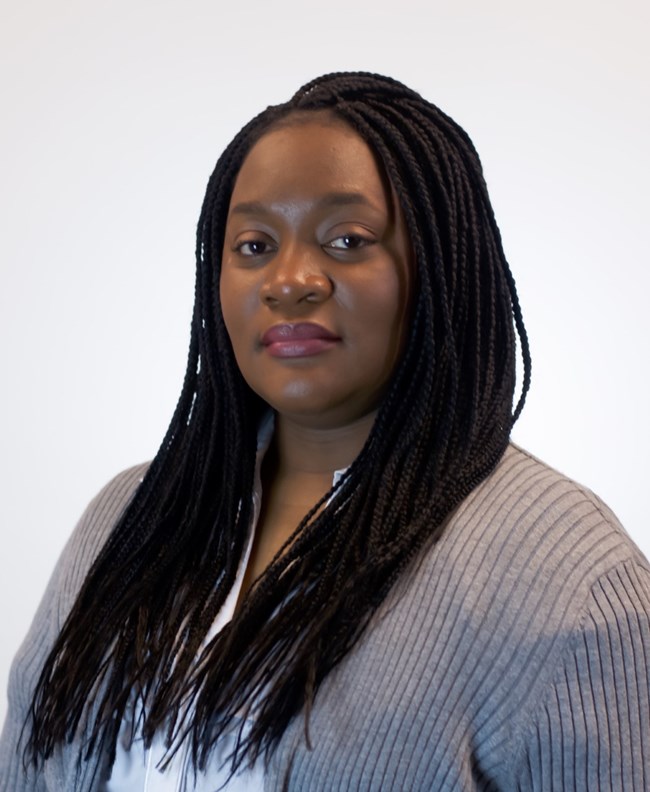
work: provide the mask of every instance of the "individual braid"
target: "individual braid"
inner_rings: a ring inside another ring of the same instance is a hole
[[[505,449],[530,383],[530,354],[515,287],[504,253],[477,154],[465,132],[440,110],[395,80],[367,73],[328,74],[303,86],[288,103],[267,109],[242,129],[220,158],[209,181],[197,231],[195,303],[187,371],[181,396],[165,439],[144,480],[91,569],[42,672],[33,701],[29,755],[35,763],[49,756],[58,742],[71,739],[87,720],[87,755],[102,744],[114,755],[116,735],[130,698],[136,693],[145,707],[143,734],[148,745],[157,730],[165,730],[174,750],[186,736],[190,739],[195,767],[204,767],[219,737],[242,711],[254,715],[251,732],[237,743],[232,768],[272,751],[292,718],[302,711],[307,721],[321,682],[357,641],[379,604],[424,544],[435,540],[452,510],[493,470]],[[257,429],[267,408],[245,383],[236,365],[219,306],[219,276],[227,211],[236,175],[248,151],[267,130],[283,124],[302,123],[312,112],[329,112],[355,129],[378,155],[399,199],[414,254],[416,277],[408,340],[365,447],[339,483],[315,505],[246,596],[234,619],[203,649],[202,643],[233,584],[251,521]],[[517,335],[522,353],[524,377],[517,406],[513,411]],[[185,722],[182,711],[190,701],[192,714]]]

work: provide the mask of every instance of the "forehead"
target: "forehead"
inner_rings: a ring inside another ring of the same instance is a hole
[[[301,118],[297,123],[287,122],[266,132],[253,146],[243,162],[235,182],[231,202],[266,199],[298,197],[316,192],[362,192],[375,201],[388,202],[390,187],[377,157],[360,135],[344,122],[327,116],[316,116],[313,120]]]

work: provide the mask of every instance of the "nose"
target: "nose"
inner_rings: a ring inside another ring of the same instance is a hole
[[[267,276],[261,288],[260,297],[262,302],[269,307],[286,309],[306,307],[323,302],[332,294],[333,284],[326,272],[320,267],[316,259],[317,255],[312,251],[301,251],[293,247],[277,253],[267,270]]]

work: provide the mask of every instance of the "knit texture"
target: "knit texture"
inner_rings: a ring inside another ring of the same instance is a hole
[[[267,771],[266,790],[650,790],[650,567],[609,510],[598,498],[512,445],[495,470],[451,516],[440,540],[424,549],[379,608],[361,640],[320,686],[310,721],[311,751],[305,746],[303,717],[296,718],[286,731]],[[9,711],[0,743],[0,791],[44,790],[62,792],[97,792],[107,771],[102,755],[79,764],[79,741],[60,747],[37,778],[22,769],[20,733],[38,672],[87,571],[144,472],[143,465],[120,474],[91,503],[65,549],[29,633],[14,662],[9,685]]]

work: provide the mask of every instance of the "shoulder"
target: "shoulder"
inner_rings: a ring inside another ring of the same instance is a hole
[[[463,623],[479,642],[492,643],[493,636],[500,633],[506,641],[501,650],[535,642],[535,635],[560,638],[580,619],[593,588],[606,576],[625,565],[635,568],[643,579],[650,574],[650,565],[605,503],[590,490],[563,475],[519,447],[511,444],[492,473],[480,483],[448,518],[441,533],[426,546],[397,583],[392,597],[408,608],[410,604],[427,603],[429,613],[449,616],[449,625]]]
[[[26,734],[23,728],[31,705],[33,691],[44,662],[91,566],[143,478],[149,464],[141,464],[124,471],[112,479],[91,501],[74,529],[59,558],[26,637],[16,655],[11,668],[8,689],[8,710],[0,742],[0,789],[26,789],[38,786],[31,769],[23,768],[22,755]],[[63,779],[67,770],[59,753],[47,763],[48,771]],[[56,782],[52,788],[68,788],[67,784]]]
[[[642,579],[650,575],[650,566],[607,505],[591,491],[568,478],[517,446],[511,445],[491,475],[475,489],[450,518],[441,538],[426,554],[422,565],[425,576],[443,574],[450,582],[444,594],[489,642],[492,631],[501,631],[507,626],[505,637],[513,648],[539,640],[561,641],[582,618],[593,591],[604,578],[625,567],[636,570]]]
[[[21,652],[28,650],[34,640],[38,643],[47,636],[48,643],[54,640],[63,623],[92,564],[104,545],[117,521],[131,500],[148,467],[148,462],[132,467],[120,473],[108,482],[90,502],[74,528],[55,566],[44,595],[37,611]]]
[[[621,563],[632,561],[648,568],[648,563],[607,505],[590,490],[558,472],[518,446],[511,444],[492,474],[474,490],[451,518],[447,532],[448,541],[462,538],[480,544],[486,554],[498,553],[500,563],[532,584],[532,576],[544,570],[545,584],[557,587],[579,587],[582,581],[584,594],[597,578]]]
[[[65,618],[92,564],[107,540],[112,530],[131,500],[149,467],[149,463],[142,463],[122,471],[108,482],[90,502],[79,520],[64,549],[54,572],[53,579],[61,582],[61,617]]]

